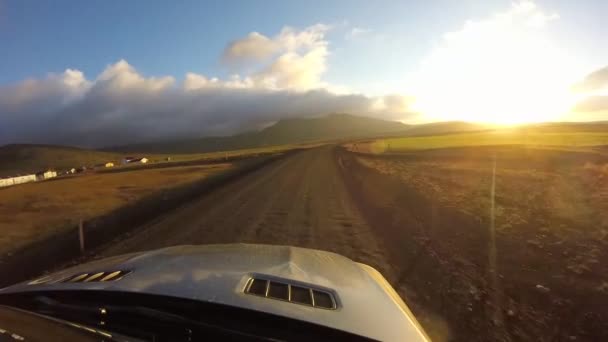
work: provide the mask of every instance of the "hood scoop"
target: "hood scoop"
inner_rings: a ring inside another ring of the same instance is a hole
[[[337,303],[334,294],[330,291],[325,290],[312,286],[299,283],[293,283],[288,280],[279,280],[256,276],[249,279],[246,285],[244,292],[247,294],[273,299],[285,301],[292,303],[310,306],[317,308],[324,309],[333,310],[337,309]]]

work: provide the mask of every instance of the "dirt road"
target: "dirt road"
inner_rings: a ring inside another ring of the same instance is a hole
[[[339,172],[339,166],[333,154],[333,147],[323,147],[305,151],[286,158],[248,175],[179,209],[132,233],[130,237],[112,244],[101,252],[101,257],[182,244],[230,243],[234,242],[284,244],[332,251],[371,265],[385,273],[389,272],[385,254],[378,237],[365,222],[351,200]]]
[[[431,195],[437,183],[450,181],[450,175],[462,175],[453,168],[438,173],[436,181],[416,189],[415,180],[406,182],[365,165],[372,163],[400,163],[401,167],[414,167],[416,157],[391,156],[378,160],[330,146],[300,152],[274,162],[216,190],[131,232],[128,237],[121,236],[97,253],[101,257],[182,244],[197,244],[243,242],[293,245],[332,251],[375,267],[384,275],[406,301],[434,341],[520,341],[604,340],[608,335],[607,312],[605,308],[605,285],[597,286],[596,281],[606,274],[602,263],[591,263],[587,273],[576,273],[565,266],[572,256],[579,265],[584,261],[578,254],[602,261],[605,236],[588,240],[574,239],[563,230],[557,236],[559,241],[554,244],[547,242],[549,231],[541,227],[561,227],[559,220],[544,224],[533,223],[514,233],[514,226],[497,234],[496,245],[499,252],[493,267],[498,269],[498,277],[490,269],[489,244],[490,238],[486,216],[480,219],[459,209],[463,205],[447,205]],[[528,185],[541,186],[541,196],[554,187],[538,185],[538,180],[507,184],[507,154],[502,153],[503,170],[499,172],[499,205],[503,205]],[[467,168],[473,175],[457,183],[480,188],[472,200],[484,201],[489,195],[486,176],[480,175],[485,170],[483,164]],[[533,170],[554,170],[554,162],[531,164],[536,154],[516,152],[512,154],[523,161],[524,171],[534,164]],[[448,150],[436,160],[454,166],[459,157]],[[428,178],[437,172],[426,166],[418,174]],[[488,151],[476,150],[471,155],[481,159]],[[570,154],[555,153],[555,158],[569,158]],[[515,213],[522,216],[527,209],[517,209]],[[587,231],[586,224],[573,231]],[[522,175],[519,171],[513,180],[518,181]],[[544,156],[551,160],[549,152],[539,153]],[[586,173],[596,170],[585,166]],[[452,183],[446,189],[458,189]],[[480,213],[490,212],[481,206]],[[593,219],[602,215],[586,215]],[[574,165],[587,165],[578,161]]]

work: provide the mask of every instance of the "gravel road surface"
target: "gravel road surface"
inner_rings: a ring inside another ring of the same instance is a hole
[[[387,259],[382,243],[362,218],[352,201],[340,175],[339,165],[334,155],[332,145],[301,152],[271,164],[199,199],[134,231],[128,238],[111,244],[102,250],[99,256],[108,256],[183,244],[232,243],[236,242],[290,245],[332,251],[373,266],[383,273],[389,272]]]

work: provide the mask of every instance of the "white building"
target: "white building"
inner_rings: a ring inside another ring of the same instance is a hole
[[[44,180],[52,178],[57,177],[57,172],[55,171],[48,170],[46,171],[42,171],[35,174],[35,180]]]
[[[35,174],[29,174],[31,175],[18,176],[0,179],[0,187],[4,187],[9,186],[26,183],[31,182],[33,182],[37,180],[37,178]]]

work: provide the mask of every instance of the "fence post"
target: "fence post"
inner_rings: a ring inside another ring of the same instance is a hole
[[[84,220],[80,219],[79,224],[79,236],[80,248],[81,254],[83,254],[85,253],[84,236],[83,221]]]

